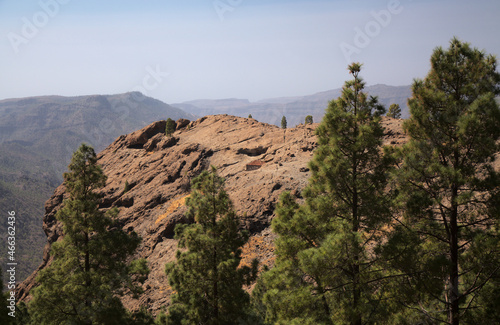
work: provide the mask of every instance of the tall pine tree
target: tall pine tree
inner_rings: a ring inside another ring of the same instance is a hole
[[[362,65],[355,63],[348,67],[354,79],[345,83],[341,97],[330,102],[325,115],[316,132],[318,137],[318,147],[310,164],[312,174],[308,187],[302,192],[306,202],[301,207],[288,192],[283,195],[277,209],[277,218],[272,222],[273,229],[279,236],[276,241],[276,266],[265,274],[261,284],[265,289],[264,302],[267,307],[267,321],[283,324],[293,323],[312,324],[363,324],[381,319],[383,312],[382,293],[383,275],[376,266],[377,258],[373,249],[379,242],[383,229],[389,222],[389,206],[386,194],[388,163],[382,149],[383,128],[380,124],[380,117],[384,110],[375,97],[369,97],[363,90],[365,84],[359,75]]]
[[[179,247],[187,250],[177,251],[177,261],[166,265],[166,271],[171,285],[176,292],[172,299],[172,303],[167,316],[167,324],[237,324],[246,320],[249,303],[249,296],[243,289],[243,285],[248,285],[255,280],[257,272],[257,260],[250,266],[240,266],[241,256],[241,248],[248,240],[248,233],[239,229],[240,221],[224,188],[224,179],[217,175],[215,166],[210,171],[205,171],[192,181],[193,192],[186,203],[189,209],[186,217],[195,223],[188,225],[177,225],[176,230],[176,237],[179,241]]]
[[[127,265],[126,260],[132,255],[140,243],[140,239],[135,232],[127,233],[121,230],[116,220],[117,210],[113,209],[104,212],[99,209],[100,195],[97,191],[105,185],[106,177],[98,164],[96,155],[92,147],[83,144],[73,155],[69,168],[69,172],[64,174],[65,185],[70,197],[64,201],[64,206],[57,213],[56,217],[63,227],[63,239],[53,243],[51,249],[52,263],[40,272],[37,281],[41,284],[33,292],[33,299],[29,305],[33,323],[40,324],[124,324],[126,312],[119,298],[124,292],[138,292],[139,288],[131,280],[131,273],[143,275],[148,271],[144,260],[139,260]]]
[[[400,220],[399,231],[391,241],[401,248],[399,253],[411,252],[411,256],[401,259],[398,268],[412,275],[403,284],[411,284],[404,289],[415,294],[408,295],[407,306],[419,311],[429,320],[458,325],[461,319],[468,320],[484,308],[484,304],[493,298],[499,301],[498,289],[495,297],[484,298],[486,293],[495,295],[495,291],[488,286],[494,280],[498,282],[500,274],[499,251],[500,247],[499,226],[499,177],[490,164],[499,148],[497,142],[500,138],[500,111],[494,97],[500,93],[500,75],[496,72],[496,58],[453,38],[448,49],[437,48],[431,56],[431,69],[425,80],[416,80],[413,85],[413,96],[409,101],[411,118],[403,125],[411,140],[403,149],[403,162],[398,173],[404,216]]]

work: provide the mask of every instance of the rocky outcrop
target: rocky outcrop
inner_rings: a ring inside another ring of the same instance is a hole
[[[127,145],[127,148],[134,149],[142,149],[145,144],[152,138],[156,135],[160,135],[165,132],[166,126],[166,121],[159,121],[153,123],[142,129],[134,132],[124,137],[124,139]]]
[[[136,231],[143,239],[136,257],[147,258],[151,271],[144,285],[145,292],[136,300],[126,296],[123,301],[126,307],[135,311],[141,304],[146,306],[156,314],[162,306],[168,306],[172,292],[164,272],[164,265],[174,259],[178,244],[174,238],[174,225],[184,222],[185,199],[190,195],[190,180],[213,164],[218,170],[219,174],[226,178],[226,188],[241,219],[241,226],[249,230],[252,235],[248,245],[243,249],[244,263],[248,263],[254,257],[260,258],[262,264],[272,265],[274,260],[274,235],[269,228],[280,194],[284,191],[290,191],[298,198],[310,175],[308,163],[317,144],[314,132],[316,125],[303,125],[286,130],[250,119],[224,115],[205,117],[193,122],[177,120],[177,129],[170,138],[164,135],[165,121],[156,122],[140,130],[119,138],[99,154],[99,162],[108,178],[103,193],[102,209],[119,208],[118,217],[123,228]],[[62,230],[55,218],[55,213],[61,208],[65,193],[64,185],[60,185],[46,204],[43,225],[48,241],[44,251],[43,264],[30,277],[18,286],[18,299],[29,300],[29,292],[36,284],[34,280],[38,271],[50,263],[50,244],[62,237]],[[396,127],[400,121],[385,118],[384,123],[391,125],[392,138],[405,136]],[[257,160],[262,163],[259,169],[247,170],[246,165]],[[124,191],[126,181],[129,189]]]

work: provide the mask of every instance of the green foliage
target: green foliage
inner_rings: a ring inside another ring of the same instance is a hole
[[[139,309],[139,310],[133,313],[129,312],[126,320],[125,321],[124,325],[155,325],[155,320],[152,314],[143,306]]]
[[[139,245],[140,239],[135,232],[127,233],[120,229],[116,220],[117,210],[113,209],[103,212],[98,207],[100,196],[97,191],[105,185],[106,177],[97,163],[97,158],[93,148],[83,144],[73,155],[69,168],[69,172],[64,174],[66,188],[70,196],[55,216],[63,225],[63,239],[52,244],[50,255],[54,258],[51,264],[40,272],[37,278],[40,286],[33,290],[33,299],[29,305],[32,322],[38,324],[123,324],[126,320],[126,312],[118,296],[128,292],[137,293],[141,290],[132,279],[130,272],[138,272],[139,277],[148,271],[143,262],[135,262],[132,269],[126,262]]]
[[[15,320],[14,324],[24,325],[26,324],[30,324],[31,320],[31,319],[27,305],[24,302],[20,301],[22,302],[18,302],[17,307]]]
[[[168,118],[166,122],[166,128],[165,132],[166,136],[171,136],[175,131],[175,126],[176,128],[175,121],[170,118]]]
[[[186,217],[194,223],[189,225],[178,225],[175,230],[180,248],[185,249],[177,252],[177,262],[166,264],[166,272],[171,286],[176,292],[172,298],[172,304],[169,309],[168,324],[236,324],[248,318],[249,295],[243,290],[242,285],[248,285],[256,279],[258,261],[254,260],[251,267],[247,266],[239,267],[241,259],[241,246],[248,241],[248,234],[239,229],[239,218],[235,213],[231,202],[224,188],[224,180],[216,174],[216,170],[213,166],[211,171],[205,171],[192,181],[193,192],[185,204],[189,207]]]
[[[498,308],[500,305],[500,275],[497,274],[489,280],[484,286],[481,293],[478,297],[477,306],[481,307],[473,309],[465,315],[464,319],[466,324],[472,324],[480,320],[485,324],[500,324],[500,309]]]
[[[130,185],[129,185],[128,181],[125,181],[124,189],[123,190],[122,194],[123,194],[127,193],[130,189]]]
[[[494,98],[499,94],[500,76],[496,71],[496,59],[454,38],[449,49],[436,48],[431,58],[431,69],[425,80],[416,80],[413,85],[413,96],[409,101],[411,117],[403,126],[411,140],[401,150],[403,161],[396,176],[399,184],[399,202],[404,216],[397,221],[401,225],[390,239],[389,246],[399,258],[392,260],[395,268],[409,274],[408,278],[400,283],[401,290],[410,293],[399,297],[405,304],[417,310],[430,321],[459,324],[460,319],[474,319],[473,323],[491,320],[483,311],[493,310],[490,302],[499,302],[500,294],[494,289],[500,275],[500,261],[498,253],[500,245],[499,226],[499,192],[500,178],[491,165],[493,157],[499,148],[497,142],[500,138],[500,109]]]
[[[287,127],[287,121],[285,116],[283,116],[281,120],[281,127],[282,129],[286,129]]]
[[[249,114],[248,116],[249,120],[251,118],[253,118],[251,114]]]
[[[398,119],[401,118],[401,109],[399,105],[400,104],[391,104],[388,111],[387,116]]]
[[[154,323],[156,325],[166,325],[168,320],[168,319],[167,315],[163,309],[162,309],[158,315],[157,316]]]
[[[262,300],[266,307],[265,316],[267,322],[281,324],[350,324],[373,323],[384,320],[386,299],[383,295],[384,275],[378,264],[378,256],[373,253],[373,247],[380,243],[383,228],[390,220],[388,196],[385,192],[390,159],[381,150],[383,130],[380,124],[380,115],[384,113],[384,108],[379,105],[376,98],[369,97],[363,92],[364,84],[359,75],[361,64],[352,64],[348,67],[355,80],[346,81],[341,97],[331,102],[321,123],[316,131],[319,145],[310,164],[312,174],[309,184],[302,194],[306,203],[300,207],[289,193],[283,193],[276,209],[277,216],[272,223],[273,231],[279,235],[275,242],[277,258],[275,267],[264,274],[259,284],[264,292]]]
[[[312,124],[313,122],[313,116],[311,115],[307,115],[305,118],[305,122],[306,126],[308,124]]]

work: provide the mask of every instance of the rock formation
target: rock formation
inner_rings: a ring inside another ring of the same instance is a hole
[[[120,137],[99,154],[99,162],[108,178],[100,207],[105,210],[116,206],[119,210],[119,219],[123,229],[136,231],[143,240],[136,257],[148,259],[151,271],[144,285],[145,292],[136,300],[126,296],[123,301],[127,308],[135,310],[144,305],[156,314],[162,306],[168,306],[172,292],[164,271],[165,264],[174,260],[178,243],[173,239],[175,224],[184,222],[185,200],[190,194],[190,180],[211,165],[216,166],[220,175],[226,178],[226,188],[241,219],[241,225],[251,232],[249,243],[243,248],[244,264],[257,256],[263,265],[272,265],[274,258],[273,234],[270,229],[270,223],[274,216],[274,209],[282,191],[291,191],[298,199],[310,175],[308,163],[317,144],[314,130],[317,124],[302,125],[284,130],[276,126],[258,122],[252,119],[223,115],[203,117],[195,121],[179,120],[175,131],[171,137],[165,136],[165,121],[156,122],[138,131]],[[62,230],[54,215],[59,210],[66,195],[64,185],[60,185],[46,204],[43,225],[48,241],[45,247],[42,266],[17,287],[18,300],[30,300],[29,291],[36,285],[35,278],[37,273],[51,262],[49,252],[51,244],[61,238]],[[400,127],[401,121],[384,117],[383,123],[387,126],[386,144],[398,145],[406,141]],[[262,163],[259,169],[247,170],[246,165],[257,160]],[[126,181],[129,187],[125,192]]]

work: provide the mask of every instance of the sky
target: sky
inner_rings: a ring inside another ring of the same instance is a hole
[[[429,60],[433,50],[439,46],[446,48],[454,36],[490,54],[500,55],[500,1],[496,0],[267,0],[108,0],[42,0],[36,1],[0,0],[0,99],[48,95],[72,96],[98,94],[114,94],[137,91],[171,104],[197,99],[244,98],[255,101],[267,98],[306,95],[341,87],[348,78],[347,65],[352,62],[363,62],[361,74],[368,85],[383,84],[398,86],[411,84],[414,78],[424,78],[430,68]]]

